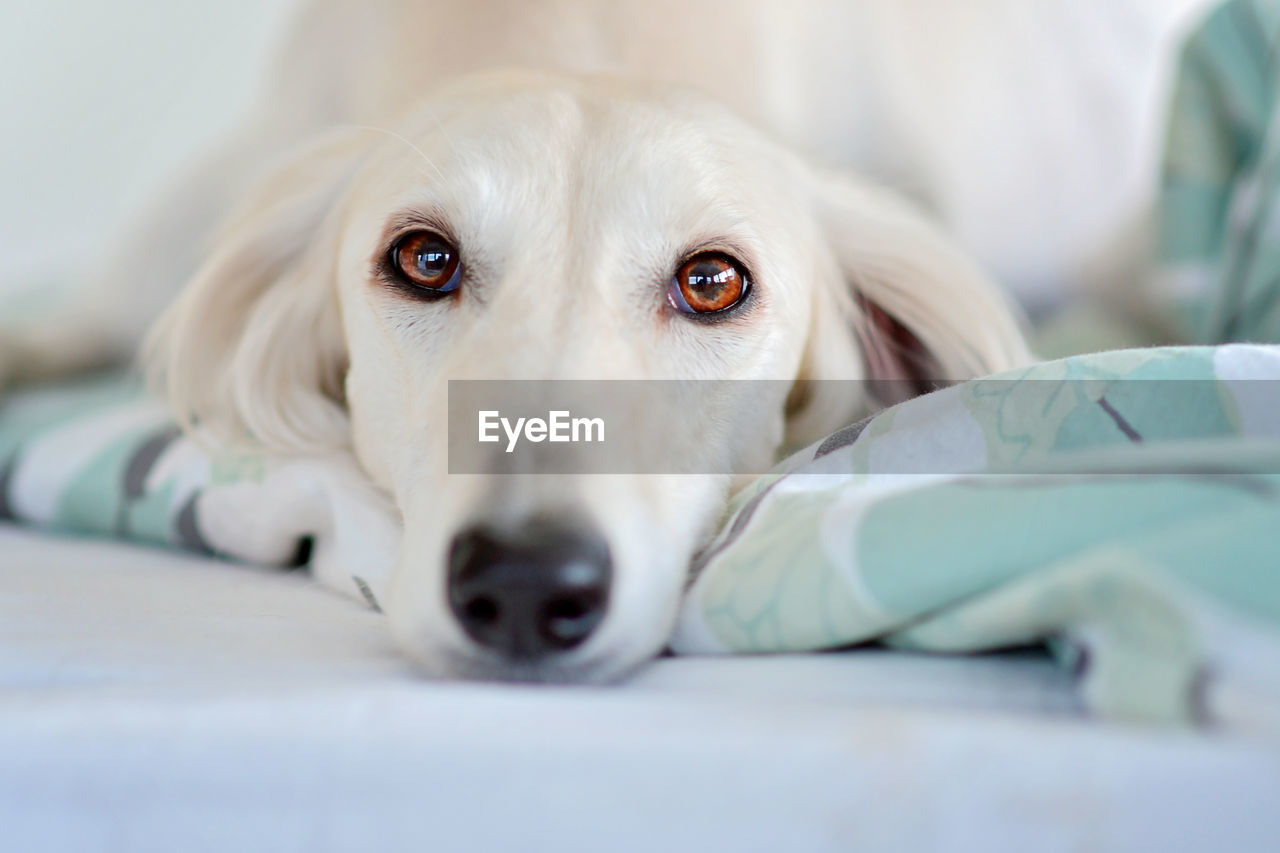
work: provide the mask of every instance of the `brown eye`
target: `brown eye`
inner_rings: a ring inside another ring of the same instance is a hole
[[[709,314],[726,310],[740,303],[750,290],[749,282],[740,265],[729,256],[718,253],[704,253],[695,256],[686,262],[676,273],[668,293],[668,300],[676,309],[689,314]]]
[[[428,231],[416,231],[401,237],[392,248],[390,261],[393,271],[404,280],[415,287],[439,294],[455,291],[461,282],[459,253],[454,246],[438,234]]]

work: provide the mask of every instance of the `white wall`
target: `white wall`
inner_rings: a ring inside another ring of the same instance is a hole
[[[13,290],[60,279],[86,267],[123,224],[124,218],[202,147],[210,145],[247,105],[276,37],[295,0],[4,0],[0,5],[0,288]]]
[[[298,0],[0,0],[0,292],[32,288],[41,293],[45,282],[77,279],[145,198],[231,125],[253,94],[272,47]],[[1039,76],[1068,88],[1078,82],[1114,89],[1098,106],[1109,134],[1126,143],[1113,160],[1092,129],[1085,126],[1099,164],[1080,154],[1065,175],[1083,174],[1094,182],[1066,180],[1035,151],[1024,152],[1030,166],[1019,173],[1009,161],[988,161],[986,137],[1001,131],[979,122],[972,150],[944,151],[959,164],[946,173],[962,177],[968,206],[953,216],[952,226],[1026,301],[1037,301],[1037,288],[1048,291],[1051,303],[1062,278],[1078,273],[1055,256],[1022,263],[1021,256],[1063,242],[1062,256],[1079,255],[1065,226],[1045,234],[1042,218],[1013,219],[981,215],[988,201],[1016,213],[1018,205],[998,193],[1027,195],[1029,210],[1044,206],[1045,182],[1067,201],[1049,209],[1056,223],[1090,217],[1095,209],[1126,212],[1139,206],[1153,188],[1164,91],[1155,82],[1168,65],[1153,58],[1168,52],[1168,41],[1206,0],[1024,0],[1049,12],[1074,2],[1098,4],[1100,27],[1111,36],[1100,47],[1088,32],[1076,33],[1086,67],[1056,76],[1054,63],[1071,62],[1077,48],[1059,42],[1045,54]],[[1008,121],[1045,124],[1056,112],[1037,108],[1032,97],[1024,114],[1008,115]],[[1015,103],[1018,80],[996,72],[994,78]],[[1002,52],[1014,57],[1036,56],[1036,45],[1012,45]],[[1009,273],[1025,266],[1059,272],[1058,277]],[[1023,0],[988,1],[973,8],[996,10]],[[1077,130],[1070,121],[1065,129],[1047,126],[1039,132],[1059,135]],[[925,7],[945,0],[900,0]],[[1113,216],[1094,230],[1114,229]],[[1125,50],[1125,33],[1135,41],[1132,50]],[[1034,226],[1037,243],[1022,234]],[[1012,181],[1011,174],[1035,178]]]

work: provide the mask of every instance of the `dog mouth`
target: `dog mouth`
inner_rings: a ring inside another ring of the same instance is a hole
[[[505,658],[493,654],[447,651],[440,654],[439,663],[446,678],[470,681],[512,684],[573,686],[606,685],[623,681],[649,662],[648,658],[626,662],[619,656],[605,652],[597,653],[587,657],[542,658],[536,659]]]

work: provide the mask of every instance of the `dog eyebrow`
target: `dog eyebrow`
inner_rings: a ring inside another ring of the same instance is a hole
[[[751,272],[757,267],[756,253],[744,241],[731,236],[717,236],[698,239],[685,244],[684,248],[677,254],[677,267],[689,259],[699,254],[711,252],[726,254],[738,260]]]
[[[413,230],[425,229],[433,231],[457,244],[457,236],[445,217],[430,211],[411,209],[398,212],[389,218],[382,234],[382,242],[388,245],[396,239]]]

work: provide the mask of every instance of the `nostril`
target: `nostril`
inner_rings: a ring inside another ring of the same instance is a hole
[[[552,602],[545,608],[544,615],[547,619],[573,621],[580,619],[589,613],[589,609],[583,602],[573,599],[562,599]]]
[[[463,606],[463,616],[470,623],[480,626],[491,626],[498,622],[500,617],[500,606],[491,598],[482,596],[471,599]]]
[[[598,625],[603,615],[603,603],[598,596],[579,595],[552,600],[543,608],[539,622],[539,633],[549,644],[562,649],[568,649],[581,643]]]

